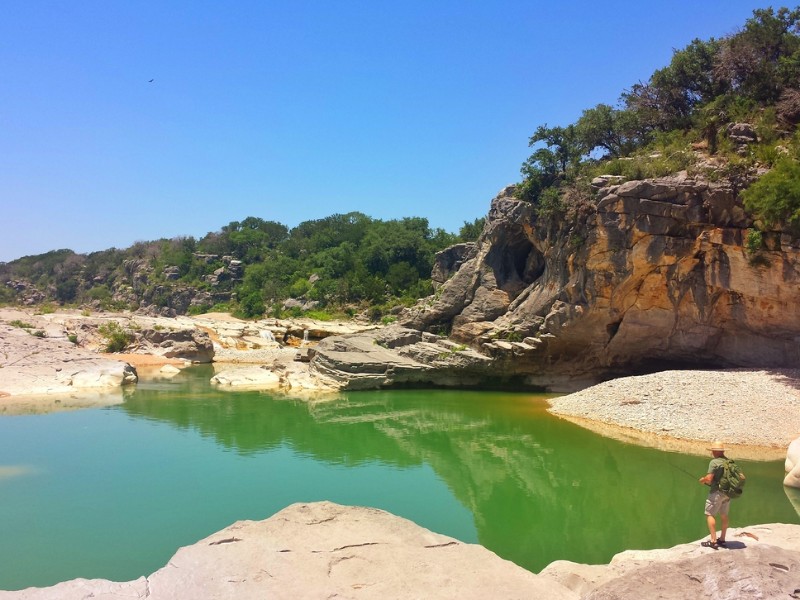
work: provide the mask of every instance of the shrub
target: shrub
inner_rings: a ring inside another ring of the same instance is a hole
[[[756,229],[748,229],[746,233],[745,246],[748,254],[753,255],[759,252],[763,245],[763,237],[762,232]]]
[[[115,320],[102,325],[98,329],[99,333],[106,338],[106,344],[105,351],[110,353],[115,352],[120,352],[126,348],[133,342],[134,338],[133,334],[124,330]]]
[[[210,307],[207,312],[231,312],[231,305],[225,301],[221,303],[217,303]]]
[[[78,338],[77,334],[71,333],[73,334],[68,334],[67,339],[72,343],[76,345],[78,344]]]
[[[551,187],[545,189],[540,195],[536,204],[536,211],[537,215],[544,218],[548,218],[560,213],[563,212],[563,205],[562,205],[560,192],[558,188]]]
[[[780,222],[787,222],[792,225],[800,225],[800,164],[792,159],[786,158],[779,161],[776,166],[743,192],[745,208],[769,225]]]

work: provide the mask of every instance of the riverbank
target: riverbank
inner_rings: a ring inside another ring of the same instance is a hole
[[[730,370],[701,370],[667,371],[641,376],[624,377],[602,383],[572,394],[551,399],[550,412],[603,435],[622,440],[667,450],[708,455],[708,441],[719,440],[725,442],[731,456],[759,460],[782,460],[790,443],[800,435],[800,370],[768,370],[734,369]]]
[[[0,410],[8,411],[21,402],[38,403],[37,412],[51,405],[62,409],[67,405],[81,406],[81,398],[105,390],[118,390],[122,384],[133,384],[137,370],[140,376],[164,376],[194,362],[215,362],[215,383],[223,389],[255,388],[312,398],[336,393],[341,383],[309,367],[316,340],[358,332],[375,337],[374,324],[265,319],[257,322],[242,321],[222,312],[174,319],[128,314],[63,311],[38,315],[32,309],[1,308],[0,317]],[[719,438],[731,447],[730,455],[750,459],[775,460],[784,458],[789,443],[800,435],[800,370],[737,369],[669,371],[642,376],[621,377],[552,400],[550,412],[606,436],[672,451],[706,454],[708,442]],[[137,340],[126,353],[102,354],[104,339],[98,332],[102,325],[114,321],[135,334]],[[459,361],[466,350],[456,345],[448,351],[428,342],[435,360]],[[363,342],[367,349],[391,354],[385,345]],[[351,361],[366,360],[361,354],[354,354]],[[443,366],[445,375],[454,365]]]

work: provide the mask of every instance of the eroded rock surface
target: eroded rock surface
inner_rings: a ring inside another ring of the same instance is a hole
[[[542,578],[500,558],[481,546],[463,543],[420,527],[409,521],[379,510],[321,502],[310,504],[295,504],[264,521],[242,521],[177,552],[166,566],[147,578],[121,584],[100,580],[76,580],[48,588],[0,593],[2,600],[56,600],[92,597],[107,599],[124,597],[158,599],[190,598],[246,600],[268,598],[295,600],[299,598],[361,598],[365,599],[408,598],[519,598],[541,597],[556,600],[576,600],[577,595],[551,579]]]
[[[164,567],[148,577],[125,583],[79,579],[48,587],[0,593],[0,600],[45,600],[135,598],[163,599],[190,598],[247,600],[251,599],[344,598],[350,599],[475,598],[578,600],[661,598],[665,600],[712,597],[725,599],[790,597],[797,587],[796,575],[800,566],[800,525],[773,524],[728,530],[728,549],[716,550],[700,547],[699,541],[662,550],[628,551],[616,555],[608,565],[586,565],[557,560],[537,575],[502,559],[485,548],[431,532],[407,520],[376,509],[320,503],[294,504],[264,521],[240,521],[192,545],[180,549]]]
[[[384,329],[347,336],[334,336],[321,341],[316,347],[311,363],[314,372],[336,382],[341,387],[347,389],[369,389],[407,383],[455,386],[479,385],[494,375],[492,360],[464,345],[433,334],[400,327],[389,327]]]
[[[582,600],[619,600],[647,598],[657,598],[665,600],[683,600],[689,598],[723,598],[727,600],[737,600],[743,598],[790,598],[798,586],[796,576],[800,562],[800,525],[769,524],[728,530],[728,549],[715,550],[704,548],[697,542],[676,546],[672,548],[644,551],[629,550],[616,555],[608,565],[582,565],[566,561],[555,561],[539,574],[561,583],[579,594]]]
[[[402,325],[423,331],[451,328],[451,337],[492,358],[499,373],[524,375],[532,385],[559,374],[566,378],[593,376],[607,377],[638,370],[651,371],[680,365],[696,367],[796,367],[800,362],[800,346],[795,342],[800,332],[800,253],[797,240],[782,230],[764,232],[764,247],[753,255],[744,246],[751,222],[734,187],[677,177],[668,179],[628,182],[601,187],[593,198],[579,201],[564,218],[538,219],[533,205],[513,198],[513,188],[507,188],[493,201],[483,233],[474,252],[463,254],[464,261],[433,297],[400,315]]]
[[[785,466],[786,476],[783,483],[786,486],[800,489],[800,436],[790,443],[786,453]]]
[[[0,397],[27,395],[43,396],[105,390],[137,382],[137,371],[128,363],[103,357],[95,353],[77,348],[65,338],[47,338],[47,329],[26,328],[0,323]]]

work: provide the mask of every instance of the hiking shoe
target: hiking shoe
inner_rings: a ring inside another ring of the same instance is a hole
[[[701,546],[711,548],[717,551],[718,547],[718,546],[716,542],[708,541],[703,541],[702,543],[701,541]]]

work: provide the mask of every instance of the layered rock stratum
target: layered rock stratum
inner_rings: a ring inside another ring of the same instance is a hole
[[[531,385],[554,386],[554,381],[587,380],[675,367],[797,367],[800,362],[800,290],[798,274],[798,241],[784,230],[765,231],[763,248],[748,252],[745,241],[753,221],[746,213],[736,187],[728,182],[712,183],[683,177],[606,185],[556,218],[539,218],[536,207],[513,196],[514,186],[504,189],[492,202],[484,232],[475,245],[441,257],[437,278],[444,280],[436,295],[401,315],[400,324],[419,331],[449,331],[450,338],[492,358],[492,369],[500,376],[521,378]]]

